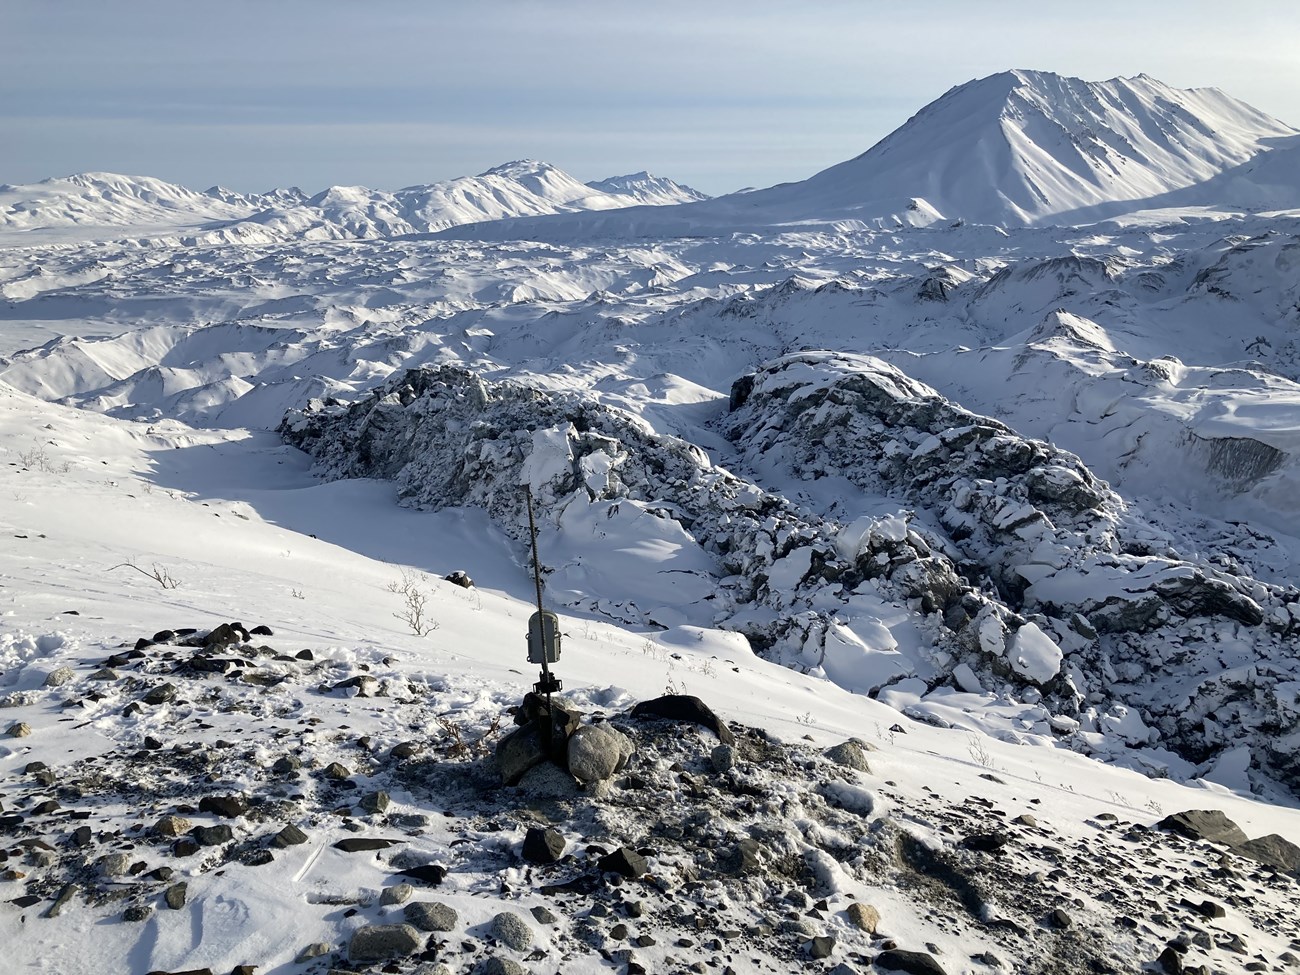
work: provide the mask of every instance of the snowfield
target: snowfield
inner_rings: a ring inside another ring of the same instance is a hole
[[[0,190],[0,932],[16,971],[93,972],[714,972],[1281,971],[1300,963],[1300,588],[1300,184],[1288,162],[1300,133],[1217,91],[1180,92],[1144,76],[1098,83],[1018,70],[953,89],[867,153],[800,182],[713,200],[646,172],[588,184],[533,160],[394,193],[347,187],[247,195],[99,173]],[[525,487],[535,499],[545,604],[560,614],[567,758],[543,762],[525,636],[534,604]]]

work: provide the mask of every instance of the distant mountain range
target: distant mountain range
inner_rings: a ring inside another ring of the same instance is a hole
[[[295,188],[248,196],[215,186],[203,194],[155,179],[88,173],[26,186],[0,186],[0,229],[19,231],[127,227],[152,233],[182,229],[208,242],[256,243],[287,239],[330,240],[445,232],[450,236],[490,239],[608,236],[678,236],[775,227],[836,229],[943,225],[961,221],[1008,227],[1088,223],[1137,211],[1156,209],[1278,210],[1300,208],[1300,131],[1216,89],[1178,90],[1145,75],[1094,83],[1041,71],[1012,70],[953,88],[861,155],[800,181],[711,199],[687,186],[643,172],[585,184],[545,162],[515,161],[476,175],[389,192],[337,185],[311,197]]]
[[[197,231],[208,241],[255,243],[293,237],[318,240],[383,237],[443,230],[459,224],[587,210],[607,210],[640,205],[668,205],[705,200],[708,196],[671,180],[642,172],[585,184],[554,166],[534,160],[521,160],[494,167],[481,174],[387,192],[363,187],[334,186],[310,196],[296,187],[259,194],[242,194],[216,185],[203,193],[157,179],[105,173],[85,173],[23,186],[0,185],[0,230],[19,231],[129,227],[144,232]]]
[[[863,154],[800,181],[655,211],[637,207],[614,214],[580,214],[455,230],[448,235],[508,239],[513,237],[572,238],[582,234],[676,236],[774,228],[851,230],[856,227],[931,226],[961,221],[1006,227],[1084,224],[1141,210],[1199,207],[1236,211],[1300,209],[1300,131],[1216,89],[1179,90],[1146,76],[1093,83],[1045,72],[1013,70],[954,87]]]

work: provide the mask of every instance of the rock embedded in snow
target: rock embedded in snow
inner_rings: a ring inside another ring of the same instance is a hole
[[[283,848],[306,843],[308,839],[307,834],[297,826],[293,824],[287,824],[272,838],[272,842],[276,847]]]
[[[507,911],[496,914],[491,923],[490,932],[493,938],[499,941],[515,951],[526,951],[531,947],[534,939],[533,931],[520,916],[512,912]]]
[[[70,667],[64,666],[56,669],[48,674],[44,682],[44,687],[55,688],[60,687],[72,682],[76,676],[75,671]]]
[[[828,759],[842,766],[862,772],[870,772],[870,767],[862,743],[855,740],[848,740],[826,750],[825,754]]]
[[[875,934],[881,919],[880,912],[874,906],[859,902],[852,902],[845,911],[849,921],[853,926],[870,934]]]
[[[156,834],[163,837],[174,838],[189,832],[193,827],[192,822],[186,818],[174,815],[165,815],[158,820],[153,829]]]
[[[455,909],[444,903],[438,902],[417,901],[407,904],[403,909],[403,916],[408,923],[423,931],[434,932],[445,932],[454,930],[459,920],[459,916]]]
[[[349,942],[348,957],[351,962],[377,962],[413,954],[424,948],[425,936],[408,924],[370,925],[355,930]]]
[[[1221,843],[1233,847],[1245,842],[1248,838],[1242,830],[1220,810],[1189,810],[1166,816],[1157,823],[1158,828],[1171,831],[1190,839]]]
[[[228,795],[226,796],[204,796],[199,803],[199,811],[211,813],[224,818],[241,818],[249,811],[249,805],[247,797],[242,795]]]
[[[1006,656],[1013,670],[1027,679],[1041,685],[1055,678],[1059,672],[1063,656],[1061,648],[1034,623],[1028,621],[1014,632],[1006,648]]]
[[[621,846],[612,852],[601,857],[598,862],[599,869],[603,872],[613,872],[629,878],[641,877],[648,869],[645,858],[635,850],[625,846]]]
[[[168,887],[165,892],[164,896],[165,902],[170,910],[179,910],[185,906],[187,900],[188,886],[187,882],[178,882]]]
[[[557,863],[562,857],[566,844],[563,835],[557,829],[545,827],[530,827],[526,832],[521,854],[526,861],[539,864]]]
[[[380,895],[380,906],[393,906],[405,903],[414,894],[414,887],[408,883],[401,883],[385,888]]]
[[[896,971],[903,972],[907,975],[946,975],[945,970],[932,955],[923,952],[895,949],[884,950],[873,960],[876,966],[886,971]]]
[[[608,779],[625,766],[632,753],[632,744],[626,736],[606,724],[580,726],[570,737],[567,746],[567,760],[569,772],[583,784],[597,782]]]

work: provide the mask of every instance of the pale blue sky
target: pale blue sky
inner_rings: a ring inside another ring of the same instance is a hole
[[[872,2],[865,0],[605,0],[220,0],[5,0],[0,35],[0,182],[20,183],[94,169],[155,176],[202,189],[217,182],[245,192],[295,184],[309,191],[344,182],[388,189],[475,173],[515,158],[541,158],[587,180],[646,169],[713,193],[798,179],[864,151],[949,87],[1016,66],[1099,80],[1144,72],[1178,87],[1215,86],[1300,127],[1300,4],[1272,0],[1052,3],[1015,0]]]

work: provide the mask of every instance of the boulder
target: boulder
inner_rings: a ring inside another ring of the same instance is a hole
[[[581,782],[590,783],[609,779],[626,765],[634,750],[631,740],[615,729],[605,724],[583,726],[577,729],[567,741],[567,762],[570,773]]]
[[[1189,839],[1220,843],[1232,847],[1246,843],[1248,838],[1244,832],[1220,810],[1190,810],[1167,816],[1157,824],[1158,828],[1174,832]]]
[[[444,932],[453,930],[458,922],[458,913],[448,905],[438,902],[417,901],[407,904],[402,911],[407,922],[422,931],[435,932]]]
[[[1300,875],[1300,847],[1277,834],[1268,835],[1247,841],[1235,847],[1235,852],[1279,871]]]
[[[842,766],[861,772],[871,772],[863,745],[854,739],[850,739],[826,750],[824,754],[830,760]]]
[[[732,733],[702,700],[692,695],[666,695],[652,700],[640,702],[632,711],[633,717],[648,718],[663,718],[669,720],[696,723],[713,731],[724,744],[734,744],[735,739]]]
[[[912,975],[946,975],[945,971],[929,953],[894,949],[889,949],[880,953],[875,960],[875,965],[886,971],[899,971]]]
[[[517,914],[510,912],[503,912],[496,915],[492,921],[490,930],[493,938],[515,951],[526,951],[532,946],[533,938],[533,932],[526,922]]]
[[[620,847],[613,852],[601,857],[598,862],[599,869],[603,872],[614,872],[630,878],[638,877],[646,873],[647,867],[645,858],[635,850],[627,847]]]
[[[557,862],[561,859],[566,845],[563,835],[554,828],[532,827],[527,830],[522,849],[522,856],[526,861],[538,864],[548,864]]]
[[[426,936],[407,923],[388,925],[368,925],[355,931],[349,944],[348,957],[351,962],[375,962],[413,954],[423,949]]]
[[[874,906],[857,902],[849,904],[846,912],[849,922],[855,927],[870,934],[875,934],[881,919],[880,913]]]

